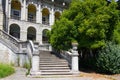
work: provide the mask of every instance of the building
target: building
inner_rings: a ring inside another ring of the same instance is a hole
[[[48,42],[48,40],[46,36],[46,32],[47,30],[51,30],[51,24],[52,26],[57,18],[58,20],[63,10],[69,6],[70,0],[0,0],[1,8],[1,15],[3,15],[1,19],[1,25],[3,25],[4,26],[0,28],[1,29],[5,31],[16,38],[20,39],[22,41],[31,40],[35,42],[38,42],[39,44],[43,44]]]

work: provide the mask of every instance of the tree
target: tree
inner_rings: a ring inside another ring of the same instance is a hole
[[[59,50],[66,50],[70,48],[71,48],[71,44],[73,41],[77,41],[79,44],[79,48],[83,48],[92,49],[101,48],[99,47],[105,46],[105,42],[107,41],[111,41],[120,42],[119,34],[119,30],[117,29],[119,25],[119,19],[120,21],[119,14],[119,10],[117,10],[117,3],[114,1],[113,1],[108,5],[106,1],[107,0],[73,0],[68,10],[65,10],[60,18],[60,20],[56,21],[52,28],[51,32],[51,36],[50,41],[53,47]],[[118,35],[115,35],[116,34]]]

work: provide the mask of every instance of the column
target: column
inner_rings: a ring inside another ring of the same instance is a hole
[[[21,20],[25,20],[26,10],[26,0],[24,0],[23,4],[21,8]]]
[[[0,5],[2,5],[2,0],[0,0]]]
[[[2,0],[0,0],[0,29],[3,30],[3,13],[2,4]]]
[[[11,16],[11,0],[8,2],[8,18],[12,17]]]
[[[53,25],[54,23],[54,8],[53,6],[50,12],[50,16],[49,21],[50,25]]]
[[[79,68],[78,55],[79,55],[77,49],[78,44],[76,43],[71,44],[73,45],[72,54],[72,70],[73,74],[79,74]]]
[[[25,10],[25,21],[28,21],[28,7],[26,5]]]
[[[36,15],[36,23],[40,23],[41,19],[40,21],[41,18],[40,11],[40,5],[38,5]]]

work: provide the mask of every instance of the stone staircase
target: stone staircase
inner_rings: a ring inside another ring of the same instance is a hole
[[[72,73],[68,65],[68,63],[65,59],[58,57],[60,56],[55,55],[52,53],[48,51],[40,51],[40,67],[41,75],[72,75]]]

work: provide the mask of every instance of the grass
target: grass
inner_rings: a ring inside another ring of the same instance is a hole
[[[3,78],[12,74],[15,72],[15,69],[10,65],[2,63],[0,63],[0,78]]]

